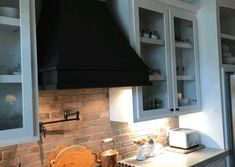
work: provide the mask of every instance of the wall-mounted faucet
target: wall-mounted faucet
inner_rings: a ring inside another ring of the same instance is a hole
[[[45,125],[50,124],[58,123],[62,122],[75,121],[75,120],[79,121],[80,119],[80,115],[79,111],[73,112],[71,111],[73,110],[70,110],[66,108],[62,111],[64,111],[64,118],[65,119],[61,120],[46,122],[41,122],[39,123],[40,131],[40,135],[41,137],[43,133],[43,137],[46,137],[46,134],[47,130]],[[76,115],[76,117],[71,119],[67,118],[74,115]]]

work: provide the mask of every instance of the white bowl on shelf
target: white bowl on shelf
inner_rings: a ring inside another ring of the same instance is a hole
[[[0,7],[0,16],[10,17],[15,18],[19,18],[19,9],[11,7]]]
[[[181,98],[183,99],[178,99],[180,107],[181,106],[186,106],[190,104],[189,102],[191,101],[187,98]]]
[[[224,52],[222,53],[223,57],[233,57],[231,52]]]
[[[223,62],[226,64],[235,64],[235,57],[223,57]]]
[[[13,72],[14,75],[21,75],[21,72]]]

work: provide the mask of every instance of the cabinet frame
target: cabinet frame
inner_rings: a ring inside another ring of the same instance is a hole
[[[20,17],[19,21],[20,41],[19,39],[20,45],[21,69],[21,76],[6,76],[2,75],[1,79],[2,83],[21,83],[22,99],[22,108],[23,126],[22,128],[10,129],[0,131],[0,147],[5,146],[18,144],[35,141],[39,141],[39,134],[38,121],[39,117],[38,112],[38,102],[37,69],[36,46],[36,31],[35,8],[35,1],[27,0],[19,0]],[[4,82],[5,78],[8,81]],[[8,19],[11,20],[11,18]]]
[[[164,26],[165,30],[164,34],[165,40],[165,52],[167,69],[167,80],[168,100],[168,108],[162,109],[156,109],[143,111],[143,102],[142,98],[143,96],[142,91],[142,87],[137,87],[133,88],[134,102],[134,122],[149,120],[167,117],[172,116],[176,116],[195,112],[199,112],[201,109],[200,79],[199,53],[198,41],[197,20],[195,14],[188,11],[186,11],[162,4],[158,2],[148,1],[147,3],[143,0],[139,0],[132,3],[134,11],[133,17],[134,21],[133,23],[134,33],[134,42],[135,48],[138,54],[141,55],[141,48],[140,33],[139,12],[139,8],[143,8],[155,12],[162,13],[164,16]],[[176,67],[175,39],[174,24],[174,17],[176,17],[191,21],[192,21],[193,25],[193,52],[195,68],[195,74],[194,78],[196,87],[196,94],[197,104],[184,106],[178,106],[177,93],[177,80]],[[172,85],[170,82],[173,81]],[[169,34],[166,32],[170,32]]]

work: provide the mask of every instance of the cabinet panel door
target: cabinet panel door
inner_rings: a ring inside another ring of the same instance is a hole
[[[210,164],[204,167],[226,167],[226,160],[224,159],[220,160],[219,160]]]
[[[150,67],[151,71],[150,79],[154,85],[150,86],[136,87],[135,93],[139,96],[136,97],[137,105],[135,116],[135,120],[137,121],[150,119],[154,119],[171,115],[170,108],[172,108],[172,102],[170,76],[171,78],[170,71],[171,73],[169,50],[169,29],[168,25],[169,19],[168,8],[164,5],[154,3],[156,2],[139,0],[135,2],[135,38],[136,36],[135,43],[136,49],[143,61]]]
[[[200,101],[199,70],[198,51],[197,28],[197,24],[195,16],[190,13],[186,12],[176,9],[171,9],[170,13],[171,47],[172,69],[173,87],[174,105],[177,112],[186,111],[192,112],[193,111],[198,111],[200,108]]]
[[[33,119],[33,104],[32,71],[32,55],[31,44],[30,15],[30,6],[32,2],[28,0],[22,0],[18,1],[16,0],[12,7],[19,8],[19,18],[3,17],[11,24],[2,26],[0,30],[0,34],[4,37],[0,39],[0,43],[6,43],[0,46],[0,54],[1,52],[0,60],[1,64],[0,69],[0,147],[7,145],[17,144],[33,140],[35,135]],[[5,4],[0,3],[0,6]]]

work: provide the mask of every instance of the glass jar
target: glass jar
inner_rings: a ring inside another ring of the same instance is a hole
[[[137,155],[136,156],[136,160],[141,161],[143,161],[145,158],[144,153],[144,149],[143,145],[138,145]]]
[[[148,156],[150,157],[154,157],[155,155],[155,145],[153,139],[150,139],[148,142]]]

